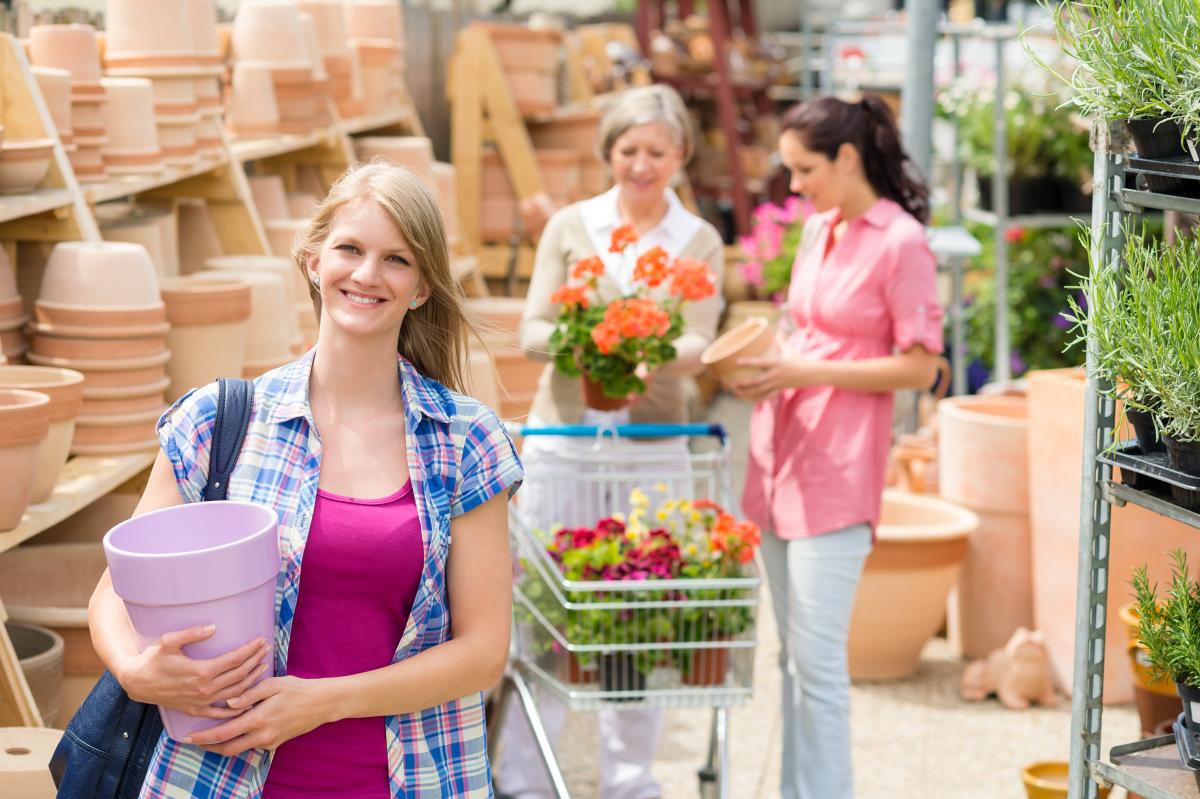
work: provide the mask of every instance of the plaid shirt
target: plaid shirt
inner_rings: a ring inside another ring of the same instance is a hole
[[[506,489],[511,496],[523,477],[522,467],[506,431],[493,412],[475,400],[446,389],[400,358],[398,367],[405,410],[410,478],[417,504],[425,555],[422,578],[393,663],[449,640],[451,631],[445,580],[451,521]],[[281,567],[276,590],[275,675],[285,675],[291,628],[299,594],[303,551],[317,494],[322,448],[309,405],[308,386],[314,352],[254,380],[253,414],[238,463],[230,479],[228,499],[252,501],[274,508],[278,514]],[[385,718],[390,794],[398,799],[492,796],[482,693],[476,693],[420,712]],[[270,751],[256,750],[229,758],[169,739],[164,734],[156,748],[140,797],[248,799],[262,794],[270,762]],[[202,500],[217,400],[216,383],[188,392],[158,422],[159,443],[171,462],[180,493],[188,503]]]

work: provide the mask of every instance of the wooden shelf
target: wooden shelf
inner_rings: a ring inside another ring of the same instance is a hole
[[[158,173],[137,175],[115,176],[103,183],[81,185],[89,205],[112,200],[167,186],[192,177],[206,173],[227,164],[227,159],[223,156],[218,157],[202,157],[196,165],[187,168],[169,167]]]
[[[10,196],[0,196],[0,223],[6,222],[27,217],[54,210],[71,207],[73,200],[70,190],[65,188],[36,189],[33,193]]]
[[[343,127],[348,134],[358,134],[400,126],[409,126],[412,122],[412,114],[406,109],[347,119],[343,120]]]
[[[241,162],[260,160],[300,151],[314,147],[334,144],[339,134],[332,128],[319,128],[310,133],[302,135],[282,135],[265,138],[245,139],[233,139],[230,143],[230,148],[234,156]]]
[[[156,451],[101,457],[76,457],[68,461],[50,498],[44,502],[30,506],[16,528],[0,533],[0,552],[10,549],[70,516],[144,470],[154,462]]]

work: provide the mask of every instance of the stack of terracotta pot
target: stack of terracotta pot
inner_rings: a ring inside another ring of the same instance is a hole
[[[68,154],[75,152],[76,148],[72,126],[71,99],[71,74],[68,70],[44,66],[33,66],[31,69],[55,127],[59,140]]]
[[[69,155],[76,178],[82,182],[104,181],[107,175],[101,149],[107,142],[107,135],[102,107],[105,101],[105,89],[101,81],[102,75],[95,29],[87,25],[36,25],[30,30],[29,49],[31,62],[36,66],[67,70],[70,74],[70,128],[75,148]]]
[[[304,351],[306,340],[301,319],[314,314],[306,283],[291,260],[279,257],[235,255],[208,259],[203,275],[237,279],[249,284],[251,289],[251,307],[244,376],[255,377],[288,362]]]
[[[434,183],[432,166],[434,162],[433,148],[430,138],[418,136],[381,136],[377,137],[358,137],[353,140],[358,157],[365,161],[377,158],[409,168],[420,176],[432,187]]]
[[[165,367],[171,355],[166,347],[167,324],[155,268],[144,246],[121,242],[65,242],[57,245],[47,260],[35,309],[36,319],[32,324],[32,348],[28,357],[36,365],[71,369],[84,374],[82,409],[76,423],[71,449],[74,454],[101,455],[156,448],[154,425],[165,405],[163,393],[168,384]]]
[[[101,230],[102,238],[107,241],[120,241],[140,244],[146,248],[160,277],[178,275],[180,271],[180,258],[178,238],[178,216],[174,205],[140,205],[108,203],[97,207],[96,214]]]
[[[401,4],[390,0],[346,0],[344,8],[346,28],[349,44],[353,51],[362,82],[363,100],[363,113],[374,114],[387,111],[399,101],[404,79],[406,60],[403,13]]]
[[[531,224],[519,202],[500,154],[494,147],[486,147],[483,152],[481,183],[480,233],[485,242],[507,242],[519,225],[526,236],[531,238],[540,232],[540,226]],[[547,188],[550,202],[560,207],[581,198],[579,154],[574,150],[564,149],[538,150],[536,154],[543,182]]]
[[[549,114],[558,107],[558,77],[561,59],[562,35],[558,31],[533,29],[525,25],[475,23],[486,28],[494,46],[518,110],[524,117]]]
[[[580,190],[583,197],[595,196],[607,190],[611,185],[608,169],[597,151],[597,136],[603,111],[598,109],[587,109],[566,115],[557,116],[553,119],[529,123],[528,128],[532,142],[537,150],[574,150],[578,155],[580,171]]]
[[[218,155],[221,151],[221,108],[219,77],[222,71],[216,26],[216,13],[212,0],[108,0],[106,44],[104,61],[107,74],[112,76],[149,78],[152,83],[158,139],[167,165],[191,167],[200,155]]]
[[[521,421],[527,416],[545,364],[528,358],[519,347],[518,338],[520,323],[524,312],[525,300],[520,298],[488,297],[467,300],[470,314],[481,319],[490,329],[486,332],[487,352],[494,362],[500,385],[498,411],[505,421]],[[472,340],[472,347],[481,348],[479,341]]]
[[[303,134],[324,123],[326,72],[319,52],[315,52],[318,33],[311,16],[301,12],[292,0],[250,0],[239,4],[233,25],[231,37],[235,60],[229,103],[230,126],[235,134],[245,136],[263,136],[281,133]]]
[[[47,436],[49,428],[49,398],[42,393],[18,389],[0,388],[0,473],[5,476],[0,482],[0,531],[12,529],[19,524],[32,495],[39,459],[40,446]]]
[[[243,280],[210,276],[204,272],[188,276],[168,278],[161,281],[161,293],[171,327],[167,340],[172,354],[167,370],[170,381],[167,391],[167,399],[172,402],[194,387],[204,385],[220,377],[240,377],[245,371],[248,327],[251,314],[251,287]]]
[[[103,106],[105,125],[108,135],[107,142],[101,149],[107,172],[113,174],[135,174],[160,172],[164,167],[163,152],[159,144],[155,113],[155,100],[153,86],[149,79],[132,77],[128,78],[106,77],[102,81],[107,93],[107,101]]]
[[[38,392],[48,397],[48,434],[40,443],[30,499],[30,503],[40,503],[49,498],[69,455],[76,419],[82,407],[84,374],[75,371],[56,367],[5,365],[0,367],[0,390],[18,389]]]
[[[361,116],[365,111],[362,79],[355,53],[350,47],[345,24],[345,13],[342,0],[300,0],[297,4],[300,10],[311,17],[316,36],[316,52],[328,81],[327,92],[335,101],[340,115],[346,118]]]
[[[4,250],[0,247],[0,355],[10,362],[21,362],[28,348],[28,343],[23,331],[24,326],[28,319],[22,298],[18,293],[15,275]]]

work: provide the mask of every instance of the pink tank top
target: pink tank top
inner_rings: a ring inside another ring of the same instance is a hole
[[[390,497],[370,500],[352,499],[319,490],[303,555],[301,588],[288,651],[287,672],[299,678],[338,677],[389,666],[404,630],[422,574],[424,554],[417,510],[410,483]],[[329,722],[278,747],[271,762],[263,799],[310,799],[336,796],[342,799],[388,799],[390,793],[384,717],[380,716]]]

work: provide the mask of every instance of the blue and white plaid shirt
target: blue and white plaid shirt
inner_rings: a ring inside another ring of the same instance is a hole
[[[392,660],[397,662],[450,639],[451,630],[445,579],[452,518],[466,513],[504,490],[514,493],[524,474],[510,437],[492,410],[423,376],[402,357],[397,360],[406,420],[409,475],[417,505],[425,556],[422,577],[404,633]],[[254,380],[252,417],[239,460],[229,482],[228,499],[252,501],[274,508],[278,514],[281,564],[276,593],[275,674],[285,675],[292,622],[298,601],[303,553],[317,494],[322,448],[309,405],[308,387],[315,349],[300,359]],[[441,799],[445,797],[491,797],[482,694],[476,693],[420,712],[385,718],[391,796],[400,799]],[[227,758],[164,736],[156,748],[140,797],[248,799],[262,794],[270,761],[270,752],[258,750]],[[171,462],[180,493],[188,503],[202,500],[218,394],[216,383],[190,391],[163,415],[158,424],[159,443]]]

